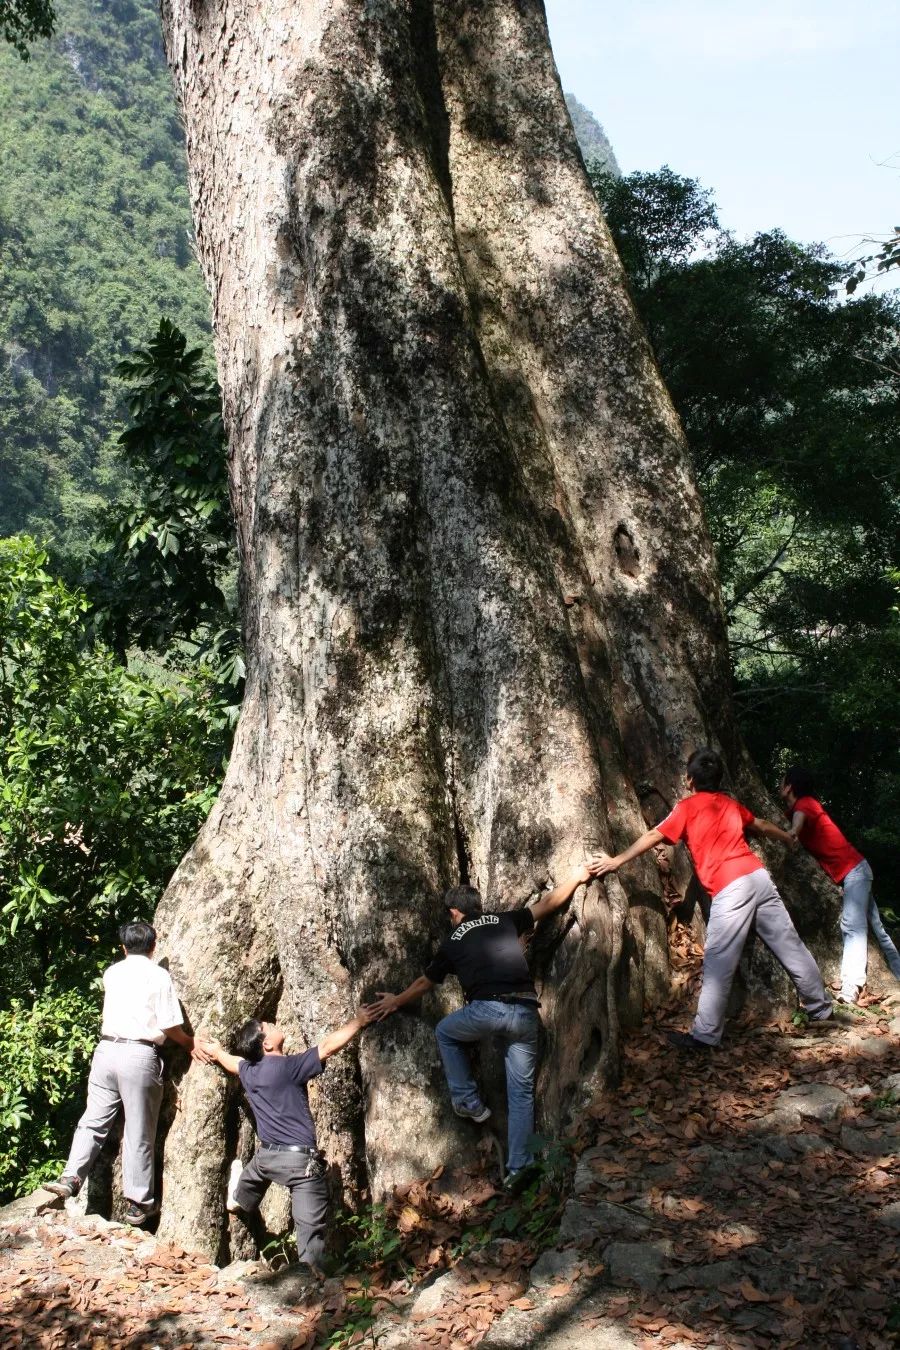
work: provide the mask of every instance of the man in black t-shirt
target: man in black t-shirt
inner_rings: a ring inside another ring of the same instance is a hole
[[[592,879],[591,866],[583,865],[573,870],[568,878],[530,908],[499,913],[483,913],[480,892],[468,885],[450,889],[444,899],[454,929],[425,968],[425,972],[400,994],[382,993],[364,1010],[379,1021],[414,1000],[453,973],[460,980],[466,999],[466,1006],[442,1019],[436,1027],[436,1038],[447,1078],[454,1112],[479,1124],[490,1117],[490,1110],[482,1103],[472,1073],[468,1050],[469,1045],[497,1036],[504,1051],[508,1101],[508,1177],[510,1181],[533,1161],[527,1142],[534,1131],[534,1086],[539,1030],[538,999],[520,939],[532,933],[535,924],[565,904],[580,885]]]
[[[325,1060],[345,1047],[374,1017],[364,1010],[353,1020],[324,1038],[318,1045],[300,1054],[284,1055],[284,1034],[273,1024],[248,1018],[235,1033],[236,1055],[228,1054],[218,1042],[201,1039],[202,1049],[231,1074],[238,1074],[255,1116],[260,1148],[245,1168],[238,1159],[232,1164],[227,1203],[228,1211],[249,1213],[257,1209],[272,1182],[289,1187],[300,1262],[308,1264],[316,1275],[321,1275],[327,1225],[328,1191],[324,1156],[317,1150],[315,1128],[308,1101],[307,1082],[322,1073]]]

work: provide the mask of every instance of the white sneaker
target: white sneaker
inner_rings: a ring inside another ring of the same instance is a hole
[[[484,1122],[491,1117],[491,1112],[489,1108],[481,1103],[477,1108],[471,1109],[459,1105],[453,1104],[453,1110],[459,1116],[479,1124]]]
[[[229,1213],[234,1213],[239,1211],[240,1207],[237,1203],[235,1196],[237,1186],[243,1171],[243,1165],[240,1159],[236,1159],[231,1163],[229,1175],[226,1198],[226,1208]]]

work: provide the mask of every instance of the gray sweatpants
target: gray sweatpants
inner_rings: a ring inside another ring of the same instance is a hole
[[[126,1199],[144,1205],[154,1200],[154,1151],[157,1123],[163,1092],[162,1058],[150,1047],[141,1044],[100,1041],[95,1050],[90,1071],[86,1109],[76,1128],[64,1175],[86,1178],[115,1122],[121,1105],[125,1118],[122,1157],[123,1191]]]
[[[823,1020],[830,1016],[832,1006],[814,958],[800,939],[784,904],[767,870],[761,868],[730,883],[713,897],[704,953],[702,989],[691,1034],[698,1040],[711,1045],[717,1045],[722,1037],[728,1000],[733,978],[751,927],[755,923],[757,934],[784,967],[796,986],[802,1006],[813,1020]]]

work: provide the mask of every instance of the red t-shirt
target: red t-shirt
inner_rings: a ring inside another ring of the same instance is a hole
[[[720,792],[698,791],[679,802],[665,819],[656,826],[667,842],[672,843],[685,840],[699,880],[712,897],[733,881],[765,866],[759,858],[749,847],[744,836],[745,827],[753,822],[754,814],[732,797]]]
[[[836,883],[840,883],[864,858],[849,842],[818,801],[812,797],[806,796],[796,800],[792,809],[793,813],[802,812],[805,818],[803,826],[798,835],[799,841],[813,856]]]

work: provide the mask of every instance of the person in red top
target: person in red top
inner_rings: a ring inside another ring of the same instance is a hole
[[[873,879],[872,869],[864,857],[846,838],[815,796],[813,779],[808,769],[793,765],[784,774],[779,791],[792,820],[791,832],[819,863],[833,881],[842,887],[843,897],[841,924],[843,943],[840,1002],[855,1004],[866,981],[867,955],[867,932],[870,925],[893,976],[900,980],[900,953],[884,927],[876,904],[871,894]]]
[[[731,984],[752,925],[791,977],[810,1020],[821,1022],[831,1017],[832,1007],[814,958],[800,939],[768,871],[746,842],[746,832],[769,836],[793,844],[792,836],[769,822],[760,819],[732,797],[720,791],[725,765],[713,749],[702,747],[689,758],[685,775],[691,795],[677,803],[668,816],[615,858],[603,854],[590,870],[601,877],[659,844],[686,842],[698,878],[712,898],[704,955],[703,978],[697,1012],[690,1033],[668,1032],[669,1040],[680,1048],[700,1050],[721,1042]]]

